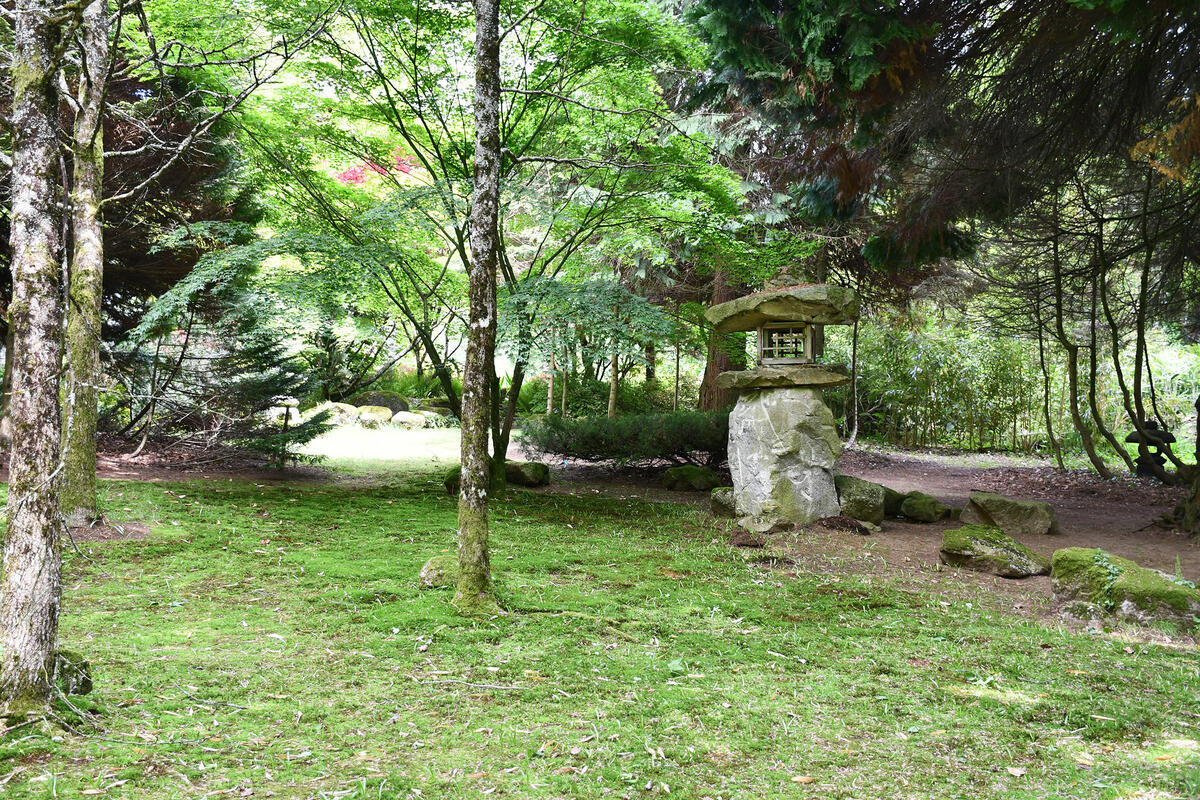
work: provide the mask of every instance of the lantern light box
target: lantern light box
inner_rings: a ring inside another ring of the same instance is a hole
[[[758,361],[760,365],[800,364],[811,363],[813,359],[813,327],[808,324],[797,322],[762,323],[758,328]]]

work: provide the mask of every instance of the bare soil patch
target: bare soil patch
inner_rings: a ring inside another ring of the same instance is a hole
[[[111,521],[106,523],[89,526],[69,528],[70,539],[76,543],[85,542],[119,541],[142,540],[148,538],[151,533],[150,527],[139,522],[119,521]]]

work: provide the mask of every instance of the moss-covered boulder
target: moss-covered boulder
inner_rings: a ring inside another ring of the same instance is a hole
[[[712,490],[710,498],[710,505],[711,513],[717,517],[737,518],[737,513],[733,489],[729,487],[719,487]]]
[[[419,574],[418,582],[421,589],[433,589],[454,587],[457,582],[459,572],[457,556],[447,554],[434,556],[423,565]]]
[[[891,518],[895,518],[902,515],[901,508],[904,501],[908,495],[884,486],[884,512],[886,517]]]
[[[358,407],[358,420],[361,425],[368,428],[377,428],[382,426],[391,422],[393,414],[387,407],[379,406],[366,405]]]
[[[548,485],[550,481],[550,473],[549,466],[543,463],[515,461],[505,461],[505,474],[507,483],[527,487],[538,487]]]
[[[719,486],[721,482],[720,478],[715,471],[707,467],[692,465],[683,465],[667,469],[664,474],[664,483],[667,489],[677,491],[688,491],[707,492]]]
[[[854,519],[878,525],[883,521],[885,514],[885,489],[882,485],[851,476],[839,475],[834,478],[842,514]]]
[[[899,510],[903,516],[915,521],[930,523],[942,520],[949,514],[950,508],[930,495],[915,491],[906,495]]]
[[[971,492],[968,505],[963,509],[961,518],[964,523],[996,526],[1011,536],[1021,536],[1055,534],[1059,532],[1056,513],[1049,503],[1029,500],[1018,500],[987,492]]]
[[[455,497],[459,495],[461,484],[461,465],[456,464],[448,469],[444,479],[443,484],[448,494]],[[494,462],[491,474],[492,482],[491,489],[493,496],[502,492],[506,489],[506,470],[497,468]]]
[[[1145,567],[1100,549],[1086,548],[1066,548],[1053,553],[1051,575],[1055,601],[1066,604],[1088,603],[1122,620],[1144,625],[1167,621],[1186,633],[1196,630],[1200,609],[1200,591],[1193,582]]]
[[[74,651],[61,649],[54,652],[54,679],[57,686],[64,695],[86,695],[94,689],[89,662],[81,655]]]
[[[1049,573],[1051,566],[1050,559],[1038,554],[995,527],[978,525],[967,525],[962,528],[946,531],[939,555],[941,562],[948,565],[984,572],[1007,578],[1021,578]]]
[[[407,401],[400,393],[381,390],[370,390],[355,394],[347,400],[355,406],[379,406],[388,408],[391,414],[411,410]]]

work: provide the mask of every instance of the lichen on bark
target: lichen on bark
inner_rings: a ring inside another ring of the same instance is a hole
[[[62,358],[62,315],[60,255],[60,186],[57,164],[58,93],[56,88],[57,52],[64,18],[48,0],[17,0],[13,14],[12,120],[14,132],[10,242],[13,289],[10,317],[14,332],[11,408],[12,436],[8,501],[8,526],[0,582],[0,713],[10,719],[39,714],[46,709],[50,695],[61,592],[59,469],[61,426],[59,387]]]
[[[460,570],[453,604],[461,614],[473,616],[493,614],[500,610],[493,596],[489,556],[489,521],[488,506],[491,466],[489,450],[490,394],[493,374],[496,322],[496,276],[499,246],[498,216],[500,149],[499,117],[500,103],[499,47],[500,43],[498,0],[474,0],[476,19],[475,61],[476,77],[474,104],[476,135],[474,158],[474,188],[469,222],[471,258],[467,268],[469,316],[462,399],[461,484],[458,507],[458,556]]]
[[[103,141],[103,111],[108,62],[108,12],[106,0],[96,0],[85,9],[80,34],[84,68],[80,79],[73,135],[73,167],[71,221],[73,247],[69,273],[66,344],[67,367],[64,412],[64,433],[62,509],[69,526],[84,526],[100,518],[96,481],[96,443],[100,370],[100,339],[104,250],[101,212],[104,168]]]

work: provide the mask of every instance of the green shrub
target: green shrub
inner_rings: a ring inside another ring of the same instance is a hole
[[[441,382],[435,373],[431,371],[427,371],[420,375],[408,368],[402,370],[394,368],[373,385],[373,388],[394,392],[406,398],[424,398],[445,395]],[[451,376],[451,382],[457,394],[461,395],[461,379]]]
[[[596,416],[564,419],[556,415],[534,418],[523,428],[523,440],[526,445],[554,455],[590,461],[617,461],[623,463],[645,463],[662,460],[680,463],[693,463],[714,466],[725,461],[728,437],[728,412],[672,412],[660,414],[625,415],[612,418]]]

